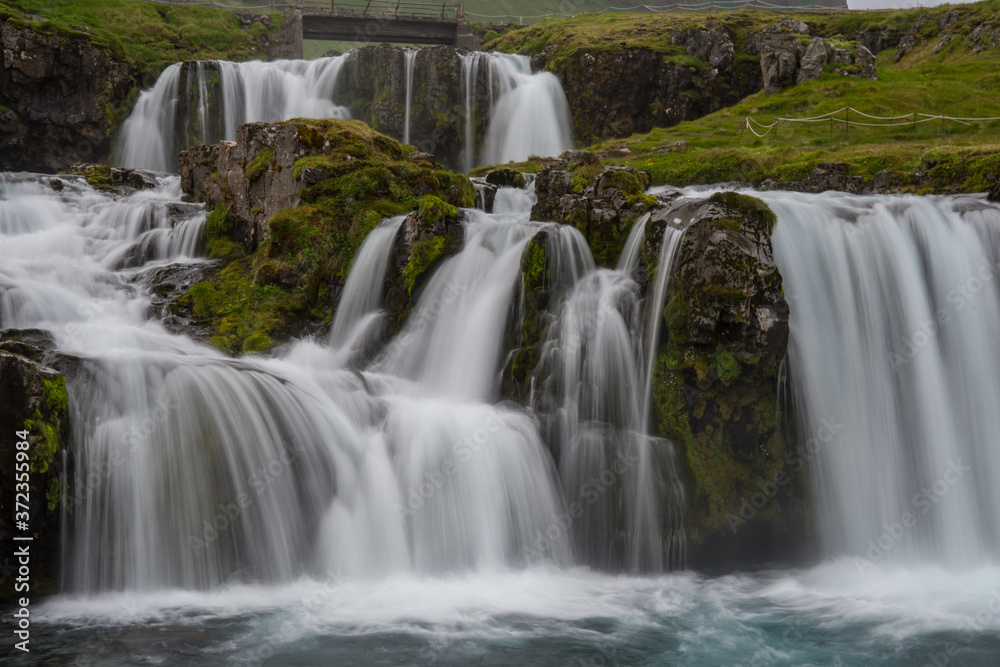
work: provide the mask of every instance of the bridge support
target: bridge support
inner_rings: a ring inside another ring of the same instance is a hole
[[[478,37],[474,34],[465,18],[444,18],[413,16],[366,15],[353,13],[340,13],[308,11],[300,16],[301,39],[361,42],[381,42],[405,44],[442,44],[473,50],[480,46]]]

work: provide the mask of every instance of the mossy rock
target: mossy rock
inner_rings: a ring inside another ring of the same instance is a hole
[[[69,404],[66,383],[63,376],[40,366],[23,356],[0,351],[0,427],[5,435],[0,444],[0,507],[3,511],[0,520],[0,534],[32,535],[32,593],[54,592],[58,574],[60,502],[67,489],[61,488],[60,474],[66,472],[67,479],[73,479],[64,468],[64,461],[71,464],[72,458],[65,455],[69,434]],[[8,577],[0,587],[0,601],[14,598],[14,577]],[[0,564],[6,569],[14,569],[14,564],[8,555],[0,555]],[[25,521],[27,528],[15,526],[15,521]],[[27,491],[22,487],[15,488],[15,483],[27,483]],[[23,507],[15,507],[15,499],[23,502]],[[26,512],[26,518],[14,512]],[[17,498],[15,491],[25,495]]]
[[[794,471],[796,442],[789,440],[786,432],[792,421],[776,394],[788,339],[788,307],[783,297],[781,276],[774,263],[770,237],[777,218],[761,200],[727,191],[703,200],[679,202],[664,218],[682,220],[687,226],[664,315],[664,330],[654,368],[653,406],[658,432],[680,446],[690,502],[689,539],[696,550],[707,539],[737,541],[746,525],[805,529],[805,465]],[[762,486],[775,492],[745,517],[744,501],[759,493]]]
[[[298,195],[302,205],[275,213],[266,223],[266,234],[257,247],[238,245],[246,239],[237,228],[247,223],[233,219],[235,205],[231,195],[211,212],[206,226],[209,254],[229,263],[200,284],[193,286],[181,301],[210,333],[209,341],[225,352],[261,353],[288,338],[324,327],[332,320],[336,305],[334,296],[345,281],[355,255],[367,235],[385,218],[417,210],[435,221],[457,218],[457,207],[473,206],[476,192],[468,177],[441,169],[431,161],[408,159],[413,150],[357,121],[298,119],[263,127],[256,137],[271,136],[290,127],[301,151],[297,159],[284,165],[304,187]],[[423,244],[407,275],[407,298],[397,306],[403,309],[426,272],[437,266],[438,254],[454,252],[458,245],[451,240],[444,244]],[[267,172],[281,167],[282,157],[269,147],[260,148],[246,167],[248,182],[266,177]]]

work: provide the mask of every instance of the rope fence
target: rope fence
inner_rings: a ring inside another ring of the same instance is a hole
[[[676,2],[652,5],[640,4],[632,6],[609,6],[600,11],[571,14],[552,11],[534,15],[519,15],[509,14],[493,15],[459,10],[459,14],[470,18],[522,25],[549,18],[562,18],[620,12],[640,12],[658,13],[680,11],[728,11],[742,9],[755,9],[769,11],[840,11],[849,9],[845,1],[833,0],[829,3],[790,6],[765,0],[705,0],[701,2]],[[317,0],[258,0],[258,4],[245,4],[215,0],[144,0],[155,4],[178,5],[198,5],[221,8],[237,11],[262,9],[267,10],[308,9],[362,11],[366,0],[357,3]],[[379,3],[375,0],[374,4],[401,4],[393,1]],[[447,9],[453,11],[454,5],[447,5]]]
[[[658,13],[678,11],[728,11],[740,9],[749,9],[789,11],[839,11],[848,9],[846,2],[833,2],[826,4],[797,5],[793,6],[769,2],[765,0],[706,0],[702,2],[676,2],[658,5],[650,5],[642,4],[623,7],[609,6],[600,11],[571,14],[550,11],[544,14],[519,16],[510,14],[498,15],[482,14],[466,11],[465,15],[479,19],[500,19],[510,23],[521,23],[548,18],[571,18],[576,16],[595,15],[617,12],[643,12]]]
[[[738,141],[742,139],[744,132],[748,129],[755,137],[764,138],[772,134],[772,140],[776,140],[780,124],[805,124],[830,123],[831,138],[836,124],[842,125],[848,135],[851,126],[864,127],[902,127],[906,126],[914,128],[918,125],[935,121],[951,121],[965,126],[1000,121],[1000,116],[992,117],[958,117],[917,112],[893,116],[879,116],[868,114],[849,106],[817,116],[804,118],[776,117],[769,125],[747,116],[740,133]],[[852,113],[866,120],[851,120]],[[843,113],[842,118],[836,116]]]

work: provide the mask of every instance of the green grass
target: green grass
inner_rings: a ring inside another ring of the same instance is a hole
[[[988,168],[1000,142],[1000,121],[962,125],[948,120],[893,127],[847,127],[841,122],[781,124],[763,140],[742,129],[747,116],[768,125],[777,117],[813,117],[849,106],[873,115],[891,116],[916,112],[964,117],[1000,117],[1000,64],[994,52],[974,53],[953,52],[927,56],[934,44],[927,43],[896,65],[891,51],[883,52],[878,59],[879,81],[860,80],[830,73],[767,98],[762,92],[749,97],[734,106],[693,121],[620,140],[603,142],[592,149],[612,155],[616,149],[627,148],[633,155],[609,159],[608,163],[625,164],[650,172],[654,183],[682,185],[732,180],[755,181],[763,177],[794,179],[805,177],[818,161],[841,161],[851,165],[853,174],[869,177],[885,169],[908,171],[946,159],[967,165],[969,173],[959,188],[976,191],[986,188],[986,180],[973,178],[975,168]],[[679,153],[661,153],[657,150],[672,141],[687,141],[689,150]]]
[[[475,200],[475,188],[465,176],[434,168],[434,164],[406,159],[412,148],[374,131],[359,121],[295,119],[284,123],[297,126],[299,142],[308,152],[292,167],[297,178],[307,166],[323,171],[326,177],[301,191],[302,206],[277,212],[268,222],[268,238],[251,254],[232,241],[233,228],[226,205],[218,205],[205,223],[210,257],[227,261],[227,266],[207,280],[192,287],[179,301],[212,330],[211,343],[228,354],[262,352],[307,322],[315,324],[329,320],[329,286],[333,281],[343,283],[361,243],[383,218],[420,209],[431,218],[456,214],[454,206],[471,206]],[[414,290],[423,272],[437,260],[444,248],[440,241],[421,248],[419,260],[407,269],[407,289]],[[272,149],[263,149],[245,168],[259,177],[272,168]]]
[[[793,14],[813,25],[813,32],[833,38],[853,37],[859,30],[873,28],[905,32],[925,10],[930,15],[913,50],[897,63],[894,49],[887,49],[877,56],[878,81],[858,79],[832,72],[769,97],[761,92],[703,118],[592,146],[606,164],[626,164],[651,173],[654,184],[688,185],[730,181],[758,182],[766,178],[793,180],[806,177],[817,163],[827,161],[847,162],[853,175],[869,177],[886,168],[906,174],[901,186],[912,182],[913,189],[979,191],[988,189],[988,175],[1000,176],[1000,121],[964,125],[948,121],[890,127],[845,127],[843,123],[783,124],[763,140],[742,129],[748,116],[767,126],[776,118],[817,116],[849,106],[873,115],[892,116],[916,112],[964,117],[1000,117],[1000,53],[996,47],[977,54],[967,47],[966,38],[980,22],[1000,13],[1000,0],[975,4],[893,12],[831,12],[823,14]],[[712,14],[614,15],[548,22],[505,35],[495,44],[498,48],[530,54],[557,44],[556,59],[577,49],[602,50],[621,46],[623,34],[628,46],[651,48],[671,57],[670,30],[718,24],[725,27],[740,40],[763,23],[772,24],[781,16],[744,11]],[[959,22],[947,31],[960,34],[937,54],[932,53],[938,41],[938,19],[952,9],[959,15]],[[658,152],[674,141],[688,142],[685,152]],[[915,169],[930,172],[930,184],[910,178]],[[523,168],[537,171],[538,163]]]
[[[28,23],[36,29],[88,40],[109,50],[113,56],[133,61],[147,81],[158,74],[167,64],[190,59],[223,59],[242,60],[263,56],[261,48],[269,33],[280,27],[284,17],[280,15],[273,16],[270,28],[257,24],[248,30],[243,30],[237,15],[230,10],[193,5],[171,6],[133,0],[89,0],[85,2],[68,2],[64,0],[0,0],[0,12],[13,15],[12,21]],[[34,21],[33,17],[43,17],[42,21]]]

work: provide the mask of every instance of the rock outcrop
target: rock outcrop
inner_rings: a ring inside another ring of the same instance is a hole
[[[109,133],[120,119],[115,110],[124,102],[133,86],[135,73],[131,65],[110,55],[108,51],[90,43],[86,35],[36,31],[26,23],[4,15],[0,9],[0,40],[3,46],[3,62],[0,71],[0,171],[26,170],[54,173],[80,161],[97,161],[104,158],[110,151]]]
[[[209,256],[227,261],[227,267],[194,286],[178,301],[173,316],[207,330],[211,342],[226,352],[261,352],[290,337],[314,334],[327,329],[352,261],[365,236],[386,217],[418,211],[403,228],[420,232],[399,234],[410,241],[397,246],[393,266],[401,267],[386,284],[386,296],[396,317],[389,332],[401,325],[430,268],[440,259],[456,250],[457,208],[475,205],[477,191],[467,177],[442,169],[429,154],[417,153],[357,121],[291,121],[278,123],[252,123],[239,127],[237,141],[193,148],[179,156],[182,186],[191,199],[204,202],[213,210],[206,223]],[[254,306],[234,313],[232,303],[253,294]]]
[[[64,472],[64,457],[69,435],[69,415],[66,385],[63,376],[41,363],[53,341],[48,334],[35,330],[20,331],[9,330],[0,332],[0,428],[5,436],[0,439],[0,540],[9,545],[14,535],[32,536],[30,589],[15,594],[14,587],[18,564],[9,551],[0,556],[0,601],[20,597],[33,598],[39,594],[55,592],[58,582],[60,524],[59,502],[63,490],[60,475]]]
[[[760,51],[760,64],[764,89],[767,94],[773,94],[793,85],[798,85],[817,78],[829,68],[844,75],[873,80],[877,78],[875,67],[875,56],[863,44],[856,42],[842,42],[818,38],[807,38],[807,34],[796,34],[789,30],[763,32],[755,42]]]
[[[674,35],[675,44],[684,47],[688,54],[704,62],[703,66],[674,62],[649,49],[622,47],[604,51],[579,50],[562,60],[552,62],[545,53],[533,57],[533,66],[551,70],[560,78],[570,105],[576,137],[579,143],[586,144],[612,137],[623,137],[697,118],[732,104],[761,89],[760,68],[754,60],[736,58],[732,38],[722,30],[704,30]]]
[[[578,156],[549,165],[536,175],[535,187],[538,200],[531,217],[573,225],[586,235],[597,259],[601,247],[609,249],[597,263],[614,267],[628,233],[641,213],[649,213],[640,268],[633,276],[647,299],[660,267],[656,265],[667,225],[684,231],[665,307],[654,368],[653,405],[657,433],[675,442],[681,455],[690,505],[686,522],[691,560],[702,566],[723,564],[721,554],[740,552],[739,563],[762,562],[806,544],[805,474],[790,431],[793,420],[778,401],[777,392],[788,341],[789,308],[783,296],[781,275],[775,265],[770,238],[777,218],[760,200],[726,191],[704,199],[679,198],[669,193],[653,197],[643,194],[643,175],[626,168],[601,169]],[[545,314],[553,296],[546,276],[549,269],[548,232],[542,231],[529,243],[522,260],[522,327],[507,337],[511,353],[502,378],[504,397],[526,405],[531,396],[542,414],[547,408],[534,375],[551,317]],[[758,508],[754,493],[775,489]]]
[[[787,346],[789,309],[783,296],[781,276],[773,260],[770,237],[777,218],[761,200],[724,191],[702,200],[680,199],[646,225],[646,257],[656,257],[664,224],[685,229],[669,294],[653,379],[653,407],[659,433],[677,443],[685,464],[690,511],[688,524],[691,558],[702,566],[719,561],[720,553],[739,551],[741,562],[763,561],[795,550],[796,544],[786,544],[792,534],[802,541],[805,535],[804,471],[796,467],[795,442],[786,438],[786,428],[793,423],[778,400],[777,390]],[[754,495],[768,489],[764,504]],[[650,266],[651,273],[664,269]],[[714,548],[724,542],[725,550]]]

